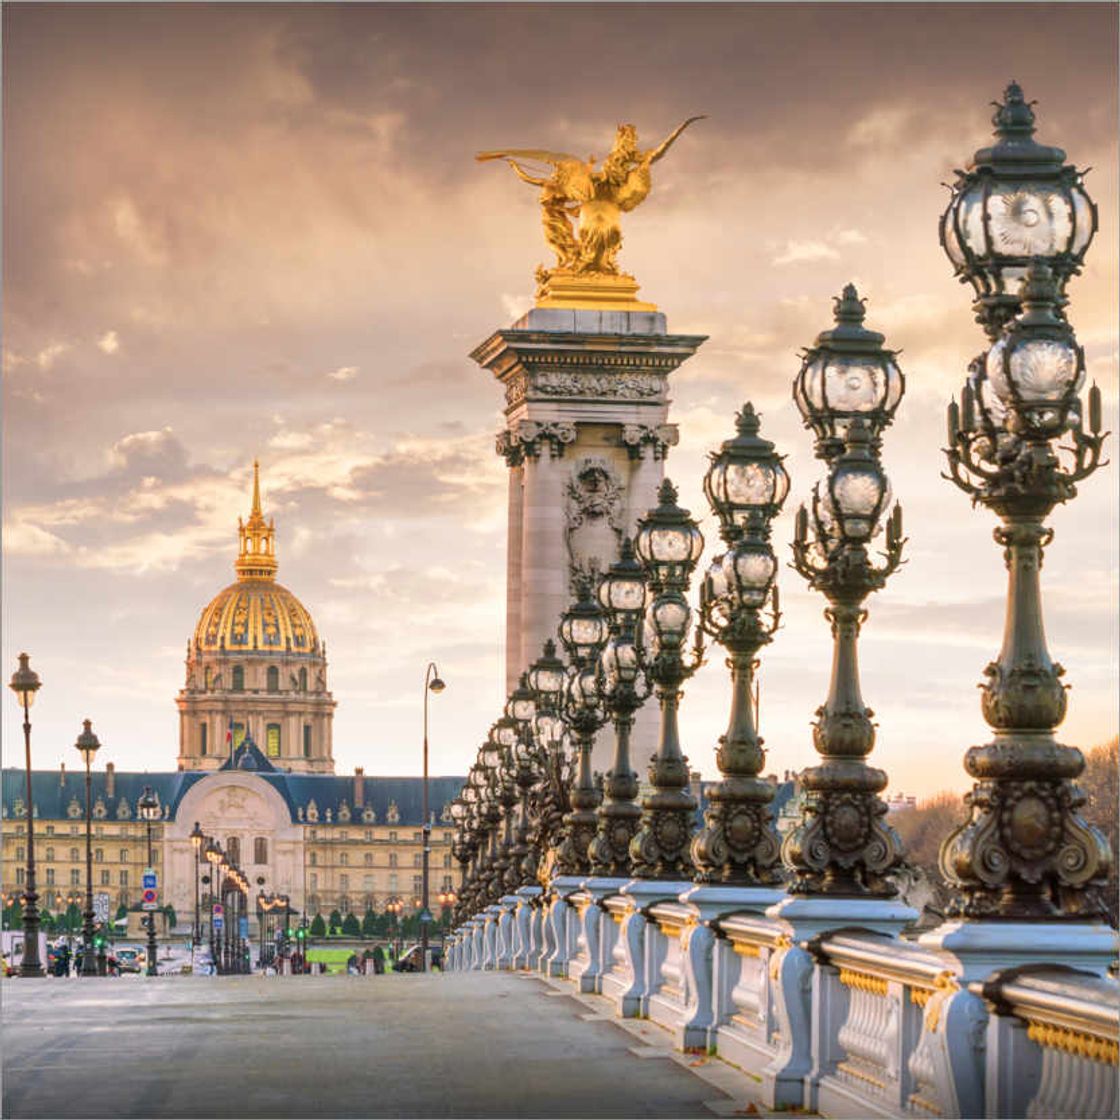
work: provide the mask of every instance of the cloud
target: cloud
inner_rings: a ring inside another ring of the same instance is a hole
[[[71,348],[68,343],[60,342],[53,342],[40,349],[36,357],[36,363],[40,370],[50,370],[59,356]]]
[[[119,348],[119,339],[116,330],[108,330],[98,340],[97,345],[105,354],[113,354],[117,352]]]
[[[795,263],[808,263],[818,261],[839,259],[840,255],[836,249],[818,240],[811,240],[805,241],[791,240],[786,243],[785,250],[779,255],[773,258],[771,263],[777,266]]]
[[[187,464],[187,451],[170,426],[159,430],[139,432],[124,436],[113,444],[109,453],[110,462],[114,470],[120,474],[135,478],[150,477],[165,479],[181,476]]]
[[[358,367],[354,366],[343,366],[329,372],[325,375],[330,379],[341,382],[349,381],[356,377],[359,371]]]

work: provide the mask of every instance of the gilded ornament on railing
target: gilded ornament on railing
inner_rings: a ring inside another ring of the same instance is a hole
[[[635,209],[651,193],[651,166],[665,155],[680,134],[693,122],[704,118],[699,116],[686,119],[658,147],[639,149],[636,128],[631,124],[619,124],[611,150],[598,168],[593,154],[585,160],[575,155],[541,149],[507,149],[477,153],[477,161],[505,159],[523,182],[539,188],[544,236],[556,257],[555,268],[538,267],[537,306],[590,309],[656,310],[654,305],[636,301],[638,286],[633,277],[619,271],[617,256],[622,243],[621,214]]]

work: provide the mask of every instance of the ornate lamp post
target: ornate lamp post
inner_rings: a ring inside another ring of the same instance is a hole
[[[31,726],[29,712],[41,683],[39,676],[29,666],[29,656],[23,652],[19,656],[19,667],[13,674],[10,684],[23,711],[23,726],[25,750],[27,840],[26,886],[23,895],[23,922],[24,944],[19,976],[33,978],[46,976],[40,959],[39,946],[40,919],[37,905],[38,897],[36,889],[34,849],[34,806],[32,784],[31,745]]]
[[[609,634],[608,618],[593,598],[588,580],[580,579],[577,588],[577,598],[560,619],[559,636],[570,662],[571,668],[563,700],[564,718],[574,737],[577,753],[577,773],[569,797],[569,811],[563,819],[553,871],[560,876],[580,876],[589,874],[591,869],[588,849],[595,835],[598,809],[603,799],[603,791],[594,781],[591,765],[594,736],[608,718],[600,694],[598,678],[598,664]]]
[[[881,588],[902,560],[901,508],[896,505],[886,522],[885,563],[876,567],[867,550],[881,529],[891,490],[878,458],[879,436],[892,419],[905,387],[891,352],[882,349],[883,336],[862,328],[863,304],[851,284],[836,302],[836,328],[819,336],[795,382],[794,395],[806,423],[817,435],[817,454],[828,463],[828,477],[814,488],[811,518],[803,505],[796,516],[794,568],[829,601],[825,614],[832,626],[834,653],[829,694],[814,726],[814,746],[824,761],[800,775],[805,798],[802,822],[783,840],[782,857],[795,876],[791,891],[796,894],[889,898],[898,893],[888,877],[900,862],[903,848],[897,834],[883,821],[888,808],[877,795],[887,785],[887,774],[864,763],[874,745],[875,729],[860,692],[857,645],[866,596]]]
[[[92,789],[91,768],[93,758],[100,746],[97,736],[92,731],[91,720],[83,720],[83,731],[76,740],[75,747],[82,756],[85,770],[86,880],[85,905],[83,911],[83,937],[81,974],[83,978],[96,976],[98,972],[97,956],[94,940],[94,918],[92,880]]]
[[[1052,269],[1059,307],[1063,305],[1066,281],[1078,273],[1097,226],[1097,210],[1084,188],[1081,171],[1065,163],[1065,151],[1035,142],[1035,115],[1017,82],[1009,83],[993,117],[997,142],[976,152],[967,171],[958,171],[950,203],[940,222],[940,240],[961,282],[970,282],[975,292],[974,313],[991,341],[996,341],[1003,327],[1020,312],[1019,289],[1031,263],[1043,262]]]
[[[1077,485],[1102,463],[1101,398],[1095,385],[1088,393],[1087,432],[1078,395],[1085,380],[1084,356],[1068,323],[1059,316],[1059,278],[1047,263],[1031,264],[1019,294],[1022,312],[1007,325],[983,358],[974,362],[959,405],[954,401],[948,411],[950,478],[975,502],[992,510],[1002,522],[993,535],[1003,549],[1009,576],[1005,631],[1000,655],[985,670],[982,711],[994,734],[992,742],[967,750],[964,767],[977,782],[966,798],[971,817],[943,842],[941,870],[958,891],[950,913],[967,917],[1098,919],[1107,914],[1102,894],[1113,858],[1106,840],[1077,813],[1086,798],[1073,783],[1085,765],[1080,750],[1056,743],[1053,733],[1067,711],[1063,668],[1051,659],[1044,635],[1040,581],[1043,552],[1053,533],[1043,524],[1054,506],[1074,498]],[[1054,445],[1065,436],[1069,458],[1061,460]]]
[[[749,402],[736,417],[737,434],[712,455],[705,481],[705,493],[720,522],[720,533],[729,549],[712,562],[701,588],[701,627],[727,649],[732,683],[732,704],[728,730],[721,738],[716,760],[724,779],[711,791],[704,829],[693,838],[691,853],[698,882],[746,886],[770,886],[780,881],[780,852],[769,806],[774,794],[772,786],[758,777],[766,761],[752,703],[753,677],[759,650],[769,643],[780,622],[776,579],[777,561],[770,543],[771,521],[779,512],[789,490],[789,478],[772,443],[759,437],[760,422]]]
[[[219,938],[216,936],[214,904],[219,902],[218,894],[220,882],[219,877],[219,867],[223,859],[220,845],[213,837],[204,848],[204,857],[210,865],[210,917],[209,942],[212,962],[216,973],[220,972]]]
[[[192,930],[192,964],[195,945],[201,940],[200,907],[199,876],[199,865],[202,858],[202,848],[205,836],[200,827],[200,823],[196,821],[189,836],[194,854],[194,922]]]
[[[667,478],[659,489],[659,503],[639,523],[634,546],[647,571],[651,598],[645,614],[649,648],[638,647],[662,709],[658,749],[646,771],[654,791],[643,799],[641,824],[631,843],[632,870],[638,878],[679,880],[691,874],[690,846],[697,803],[688,791],[689,775],[688,762],[680,747],[677,715],[682,683],[693,675],[702,662],[702,632],[697,628],[695,650],[687,660],[683,653],[692,615],[684,594],[703,549],[703,537],[696,522],[676,504],[677,490]]]
[[[137,803],[138,816],[145,822],[147,846],[147,866],[153,868],[152,825],[160,816],[160,804],[158,798],[150,786],[145,786]],[[144,918],[147,929],[147,962],[146,975],[151,976],[158,976],[156,934],[154,912],[150,909]]]
[[[615,750],[612,766],[606,776],[604,798],[599,808],[596,832],[588,851],[592,875],[609,877],[629,877],[631,869],[630,845],[639,825],[641,810],[635,800],[639,789],[637,774],[631,769],[630,736],[635,713],[649,695],[647,683],[641,669],[636,640],[638,621],[645,605],[647,592],[645,573],[635,557],[631,541],[627,537],[622,543],[619,560],[611,565],[598,586],[597,595],[610,623],[610,636],[603,649],[599,664],[599,689],[615,730]]]
[[[538,878],[547,883],[551,877],[560,826],[569,808],[569,782],[568,764],[564,754],[565,723],[560,710],[567,679],[564,663],[557,657],[555,643],[550,639],[544,643],[543,655],[530,666],[527,678],[534,695],[533,737],[537,747],[538,774],[536,827],[530,860],[526,865],[530,884]]]
[[[429,898],[431,833],[428,778],[428,703],[430,694],[442,692],[447,685],[439,676],[435,662],[429,662],[425,674],[424,702],[423,763],[423,819],[422,884],[422,909],[420,917],[421,931],[421,971],[428,971],[428,926],[430,921]]]

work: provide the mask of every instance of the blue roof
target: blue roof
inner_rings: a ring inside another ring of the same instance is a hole
[[[318,824],[326,824],[326,810],[330,810],[333,824],[339,823],[339,813],[345,804],[351,814],[351,823],[362,823],[361,811],[354,808],[354,775],[289,774],[278,770],[260,754],[267,769],[248,772],[273,786],[288,805],[292,821],[306,820],[312,801],[318,814]],[[191,786],[214,772],[196,771],[148,772],[115,772],[113,797],[108,796],[106,771],[95,771],[92,775],[92,795],[96,813],[99,800],[104,809],[103,820],[136,819],[136,803],[145,785],[153,788],[165,810],[165,819],[174,819],[183,796]],[[418,777],[363,777],[363,803],[374,810],[376,824],[422,825],[422,779]],[[68,811],[73,803],[79,808],[78,818],[84,819],[85,783],[83,771],[32,771],[33,800],[38,818],[48,820],[73,819]],[[8,818],[23,816],[27,774],[21,768],[2,769],[2,814]],[[438,822],[446,805],[459,793],[466,779],[460,776],[429,778],[429,805]],[[390,823],[389,808],[395,803],[400,820]]]

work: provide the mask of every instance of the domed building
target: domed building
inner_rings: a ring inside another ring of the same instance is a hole
[[[180,715],[179,770],[218,770],[246,738],[254,741],[276,769],[307,773],[333,774],[332,722],[335,703],[327,686],[326,651],[309,612],[292,592],[276,581],[275,525],[272,519],[265,520],[261,507],[258,463],[254,462],[252,507],[247,521],[238,520],[239,550],[235,565],[237,580],[218,593],[202,611],[187,650],[186,684],[176,699]]]

